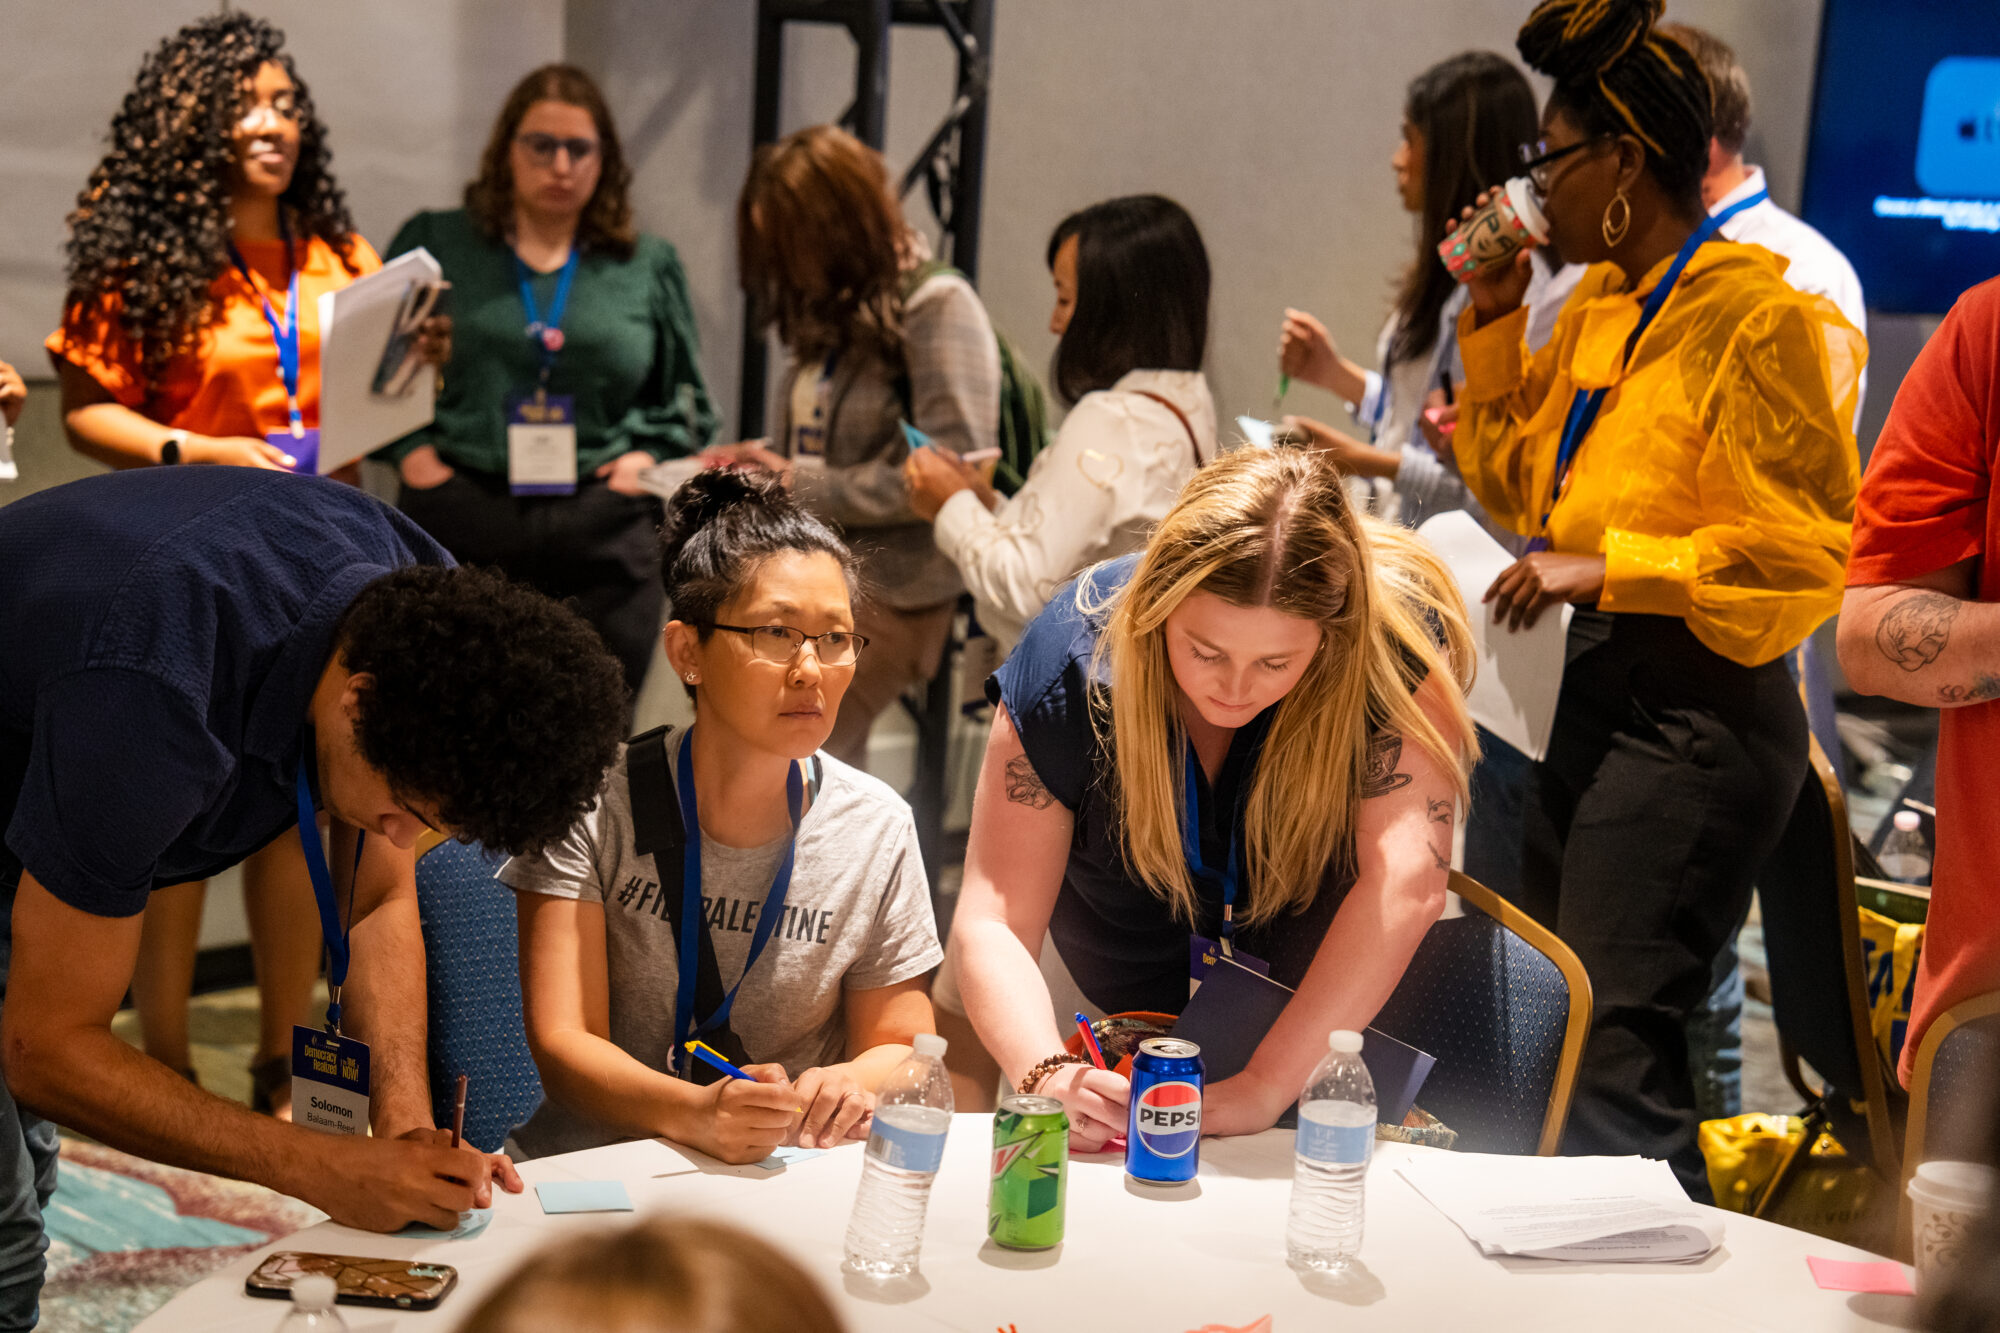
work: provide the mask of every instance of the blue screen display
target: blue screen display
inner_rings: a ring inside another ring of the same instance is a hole
[[[1826,0],[1803,195],[1803,216],[1846,254],[1860,276],[1869,308],[1898,313],[1942,313],[1967,288],[2000,273],[2000,4],[1993,0]]]

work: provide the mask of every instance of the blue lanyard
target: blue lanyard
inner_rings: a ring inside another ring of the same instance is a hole
[[[351,957],[349,934],[351,927],[352,904],[365,842],[365,830],[357,836],[354,879],[350,883],[348,923],[343,924],[339,914],[333,881],[320,841],[306,767],[307,750],[302,748],[295,785],[298,814],[297,831],[314,891],[328,957],[329,1002],[327,1012],[327,1029],[338,1035],[342,989]]]
[[[1190,868],[1198,878],[1208,878],[1214,873],[1207,866],[1202,856],[1199,817],[1200,803],[1198,781],[1199,760],[1193,746],[1189,741],[1184,765],[1186,776],[1186,796],[1183,812],[1183,844]],[[1239,887],[1239,848],[1235,822],[1232,817],[1228,822],[1228,849],[1219,876],[1222,885],[1223,907],[1221,938],[1225,953],[1230,951],[1234,931],[1233,906]]]
[[[1706,218],[1684,243],[1672,263],[1643,306],[1638,323],[1626,341],[1620,367],[1627,363],[1643,334],[1663,306],[1681,274],[1697,250],[1734,216],[1768,199],[1768,192],[1761,190]],[[1547,532],[1548,522],[1585,436],[1593,425],[1610,386],[1575,391],[1559,445],[1554,482],[1548,507],[1542,518],[1542,533],[1531,545],[1531,549],[1548,549]]]
[[[520,293],[527,320],[526,335],[536,347],[541,361],[540,380],[546,386],[556,357],[563,344],[562,324],[572,283],[580,263],[580,253],[573,244],[558,277],[554,295],[545,318],[540,311],[531,286],[536,275],[516,253],[515,266]]]
[[[796,857],[796,835],[803,809],[804,787],[797,763],[791,764],[787,777],[787,797],[793,836],[768,893],[752,937],[743,972],[708,1019],[697,1023],[695,1010],[700,931],[706,928],[701,890],[701,835],[695,787],[690,728],[681,741],[676,779],[683,822],[683,903],[680,923],[675,1032],[672,1057],[677,1070],[686,1064],[686,1042],[727,1024],[738,991],[758,960],[782,916]]]
[[[233,263],[259,297],[263,314],[272,332],[278,353],[280,374],[287,396],[290,432],[295,438],[302,437],[304,428],[299,398],[300,361],[300,268],[296,265],[292,240],[288,228],[285,235],[286,265],[290,275],[285,319],[280,319],[271,302],[264,284],[257,278],[233,243],[227,246]]]

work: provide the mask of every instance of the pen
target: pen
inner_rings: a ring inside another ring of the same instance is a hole
[[[999,460],[1002,450],[996,447],[974,450],[958,455],[959,461],[969,465],[975,465],[989,461]]]
[[[469,1078],[467,1074],[461,1073],[457,1078],[456,1084],[451,1142],[453,1148],[461,1147]]]
[[[1082,1012],[1076,1012],[1075,1017],[1086,1050],[1097,1069],[1104,1070],[1108,1068],[1101,1049],[1090,1023]]]
[[[691,1040],[685,1043],[685,1047],[693,1056],[721,1072],[736,1079],[748,1081],[758,1081],[699,1040]],[[802,1113],[806,1109],[802,1106],[796,1109]]]
[[[1291,377],[1287,374],[1281,373],[1277,388],[1273,406],[1273,418],[1276,419],[1282,415],[1282,404],[1289,391],[1291,384]]]

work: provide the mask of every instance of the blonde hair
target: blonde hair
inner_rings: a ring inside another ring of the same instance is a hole
[[[482,1303],[461,1327],[461,1333],[536,1333],[553,1328],[587,1328],[599,1333],[843,1333],[843,1326],[817,1283],[796,1264],[766,1242],[736,1228],[695,1218],[648,1221],[618,1232],[588,1234],[541,1251]]]
[[[1414,533],[1355,515],[1336,470],[1317,454],[1283,449],[1240,449],[1195,472],[1153,534],[1129,582],[1111,597],[1099,597],[1088,575],[1077,585],[1079,610],[1109,616],[1092,675],[1110,683],[1110,707],[1093,709],[1101,740],[1111,754],[1126,861],[1138,878],[1190,922],[1196,919],[1196,895],[1181,836],[1187,747],[1164,630],[1167,617],[1190,595],[1204,591],[1241,607],[1266,607],[1318,623],[1323,637],[1306,670],[1278,704],[1250,790],[1245,816],[1246,925],[1307,907],[1331,864],[1349,868],[1372,728],[1414,740],[1451,776],[1462,799],[1477,746],[1464,698],[1476,662],[1463,605],[1449,571]],[[1440,730],[1417,703],[1412,690],[1427,675],[1438,682],[1454,735]]]

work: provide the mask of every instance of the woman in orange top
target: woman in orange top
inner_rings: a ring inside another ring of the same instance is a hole
[[[168,39],[148,58],[112,125],[109,152],[93,173],[70,220],[69,288],[63,324],[46,342],[60,379],[64,424],[76,449],[115,468],[176,463],[288,468],[306,451],[294,442],[318,425],[318,297],[381,267],[373,248],[357,234],[330,169],[325,132],[275,28],[234,12],[197,21]],[[296,840],[280,839],[245,863],[245,899],[262,998],[262,1033],[252,1079],[259,1108],[283,1111],[292,1025],[307,1020],[321,942],[309,881]],[[148,911],[134,987],[148,1054],[190,1074],[186,1013],[205,885],[196,882],[155,893]],[[279,331],[296,331],[298,347],[292,374],[281,365]]]
[[[1866,342],[1826,299],[1793,291],[1768,250],[1715,239],[1698,190],[1711,134],[1709,85],[1690,51],[1655,29],[1663,0],[1543,0],[1518,35],[1521,56],[1555,83],[1527,169],[1563,255],[1591,265],[1559,317],[1552,340],[1531,358],[1524,349],[1526,262],[1474,279],[1459,336],[1466,377],[1455,449],[1465,481],[1492,517],[1541,546],[1504,572],[1485,595],[1499,619],[1524,625],[1563,602],[1576,603],[1552,741],[1524,809],[1522,904],[1579,952],[1595,987],[1595,1006],[1565,1150],[1668,1157],[1691,1196],[1707,1198],[1684,1024],[1708,991],[1712,960],[1746,913],[1755,875],[1779,838],[1806,775],[1807,725],[1782,657],[1839,607],[1858,477],[1852,420]]]

